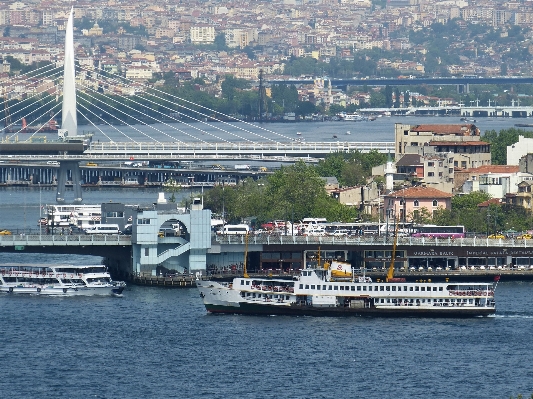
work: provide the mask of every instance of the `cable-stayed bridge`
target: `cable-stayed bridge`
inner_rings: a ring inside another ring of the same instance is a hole
[[[63,203],[67,176],[69,171],[73,177],[75,202],[81,202],[81,184],[79,180],[79,162],[88,159],[117,160],[188,159],[253,159],[291,162],[300,159],[312,162],[332,152],[366,151],[375,150],[384,152],[393,150],[393,143],[366,142],[356,143],[344,140],[335,142],[310,142],[278,132],[263,125],[240,120],[211,108],[193,103],[185,98],[178,97],[168,90],[156,86],[145,88],[121,75],[80,63],[76,66],[73,39],[73,17],[71,12],[66,29],[64,61],[62,65],[46,64],[23,76],[17,76],[3,89],[4,113],[2,120],[4,132],[0,145],[0,159],[16,157],[22,161],[46,161],[52,156],[60,162],[56,200]],[[60,119],[60,126],[55,122]]]

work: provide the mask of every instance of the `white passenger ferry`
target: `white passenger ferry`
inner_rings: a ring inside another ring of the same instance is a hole
[[[86,265],[82,266],[64,265],[51,266],[47,265],[0,265],[0,292],[46,295],[82,296],[105,295],[120,296],[126,285],[123,281],[113,281],[106,267],[101,265]]]
[[[207,311],[213,313],[282,315],[337,316],[465,317],[494,315],[495,311],[494,293],[499,279],[492,283],[460,283],[424,281],[406,283],[405,279],[395,278],[390,274],[385,281],[373,281],[369,277],[355,275],[348,264],[343,262],[332,262],[331,267],[326,264],[324,268],[304,269],[296,279],[290,280],[263,278],[236,278],[230,283],[197,280],[197,285]]]
[[[83,230],[93,227],[101,223],[101,205],[49,205],[45,206],[44,217],[40,219],[39,223],[40,225],[62,227],[75,226]]]

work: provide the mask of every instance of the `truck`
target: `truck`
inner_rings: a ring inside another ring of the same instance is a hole
[[[251,170],[251,165],[241,164],[236,164],[234,167],[235,170]]]

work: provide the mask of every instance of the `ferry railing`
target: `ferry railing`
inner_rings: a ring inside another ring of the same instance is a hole
[[[358,236],[354,237],[346,236],[341,237],[327,236],[313,236],[267,235],[262,234],[248,236],[248,244],[269,245],[292,245],[296,244],[317,245],[359,245],[392,246],[393,242],[393,237],[389,236]],[[420,246],[443,247],[472,247],[533,248],[533,239],[497,239],[476,237],[468,238],[458,238],[398,237],[397,241],[397,245],[402,246]],[[244,235],[217,235],[215,238],[216,242],[222,244],[244,244]]]

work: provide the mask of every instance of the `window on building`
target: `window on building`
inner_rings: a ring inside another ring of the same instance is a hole
[[[428,167],[433,167],[434,166],[434,162],[428,162]]]
[[[433,177],[434,176],[434,172],[428,172],[428,177]]]
[[[418,142],[411,142],[411,146],[418,146]]]
[[[439,172],[439,177],[442,177],[443,176],[443,172]]]
[[[433,200],[433,203],[432,203],[434,207],[438,206],[438,201],[437,200]]]
[[[404,135],[408,135],[409,133],[409,131],[408,130],[404,130]]]
[[[414,200],[413,205],[416,207],[420,206],[419,205],[419,201],[418,200]]]

